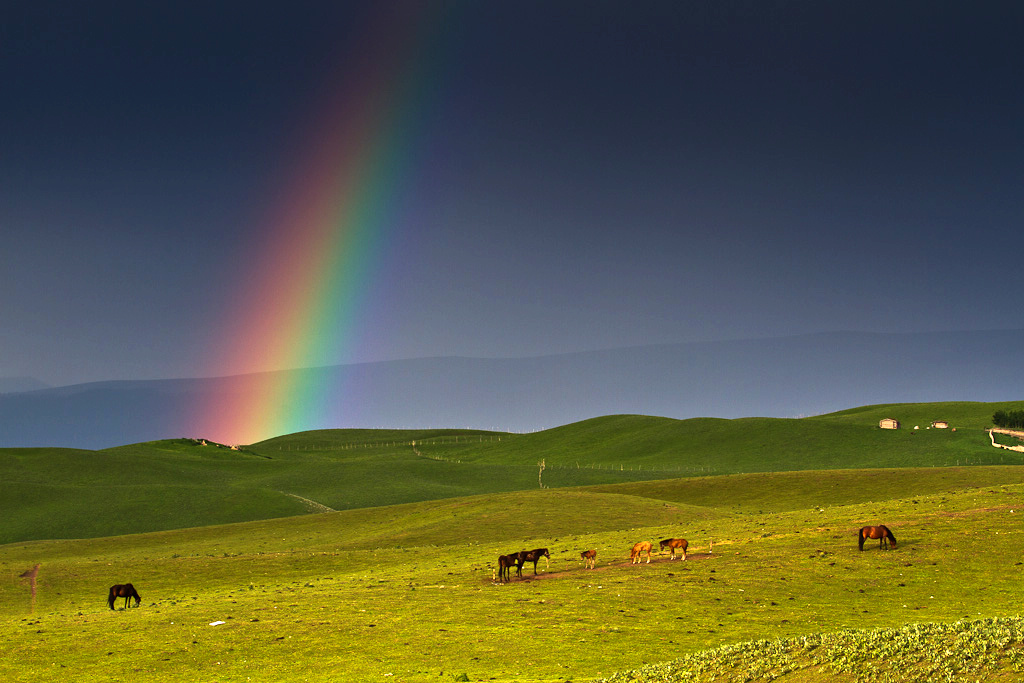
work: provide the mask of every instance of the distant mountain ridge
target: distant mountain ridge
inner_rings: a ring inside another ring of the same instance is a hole
[[[672,417],[797,417],[876,403],[951,401],[1006,401],[1024,398],[1024,330],[1002,330],[900,334],[838,332],[760,339],[654,345],[523,358],[494,359],[457,357],[424,358],[284,371],[317,375],[319,380],[355,388],[331,423],[311,423],[304,428],[472,428],[531,432],[601,415],[632,413]],[[182,417],[187,406],[210,400],[230,401],[247,384],[242,377],[100,382],[0,395],[0,446],[62,446],[93,449],[163,438],[192,436]]]
[[[38,390],[42,389],[51,388],[49,385],[33,377],[21,376],[15,376],[13,377],[0,377],[0,394],[7,393],[13,393]]]

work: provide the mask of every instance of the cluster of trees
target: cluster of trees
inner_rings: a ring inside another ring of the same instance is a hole
[[[993,414],[993,422],[995,426],[1006,428],[1019,428],[1024,429],[1024,410],[1017,410],[1011,411],[999,410]]]

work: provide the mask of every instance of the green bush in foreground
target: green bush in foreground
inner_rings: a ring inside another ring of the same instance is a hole
[[[839,675],[846,681],[851,674],[860,682],[989,681],[994,670],[1024,673],[1024,618],[1018,616],[949,623],[911,624],[900,628],[854,629],[787,639],[751,641],[698,652],[671,662],[651,665],[601,679],[596,683],[663,683],[717,681],[785,680],[788,674],[812,673],[815,680],[828,680],[831,675]]]

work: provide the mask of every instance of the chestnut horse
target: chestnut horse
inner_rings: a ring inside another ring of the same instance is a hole
[[[858,533],[859,550],[863,550],[865,539],[879,539],[879,547],[886,549],[890,547],[895,548],[897,544],[895,537],[890,529],[884,525],[866,526],[861,528]]]
[[[686,539],[676,538],[671,538],[660,541],[660,550],[664,550],[667,546],[671,551],[671,555],[670,560],[675,559],[676,551],[678,548],[681,552],[683,561],[685,561],[687,552],[688,542]]]
[[[536,567],[540,558],[544,557],[546,561],[546,569],[549,569],[549,562],[550,556],[548,548],[539,548],[528,551],[521,551],[522,560],[521,564],[525,564],[526,561],[532,561],[535,575],[538,573]]]
[[[580,557],[584,560],[585,564],[585,569],[588,568],[592,569],[596,568],[596,556],[597,552],[596,549],[591,549],[580,553]]]
[[[125,598],[125,609],[129,608],[129,602],[131,598],[135,598],[135,606],[138,607],[141,601],[139,594],[131,583],[126,584],[117,584],[110,587],[108,598],[108,604],[110,609],[114,610],[114,603],[117,598]]]
[[[636,564],[640,563],[642,554],[647,553],[647,563],[650,563],[651,559],[651,554],[652,544],[646,540],[635,544],[632,549],[630,554],[631,564]]]

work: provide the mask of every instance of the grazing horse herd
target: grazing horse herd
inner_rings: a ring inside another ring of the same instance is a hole
[[[550,556],[547,547],[529,551],[520,551],[498,557],[498,579],[502,582],[511,581],[511,567],[516,566],[516,575],[521,577],[523,563],[533,560],[535,576],[538,558],[542,556],[548,560]],[[878,539],[880,549],[896,548],[896,539],[891,530],[884,525],[862,527],[858,532],[859,551],[863,549],[865,539]],[[674,560],[678,551],[683,561],[687,559],[688,540],[681,538],[668,538],[659,542],[660,551],[669,550],[671,554],[669,559]],[[630,551],[630,564],[639,564],[645,553],[647,557],[647,563],[651,562],[652,542],[642,541],[635,544]],[[592,569],[596,567],[597,549],[590,549],[580,553],[580,559],[584,561],[584,569]]]
[[[504,555],[499,555],[497,563],[497,576],[491,576],[503,583],[511,580],[511,567],[516,567],[516,576],[522,577],[522,567],[527,562],[533,562],[534,575],[537,575],[537,563],[541,557],[545,558],[547,570],[550,565],[550,554],[548,548],[538,548],[531,550],[523,550]],[[865,539],[878,539],[880,549],[896,548],[896,539],[891,530],[884,525],[862,527],[858,532],[859,550],[863,551]],[[109,588],[108,605],[113,611],[115,601],[121,597],[126,601],[124,609],[128,609],[130,601],[133,597],[137,608],[142,600],[132,583],[114,585]],[[682,560],[686,560],[688,540],[680,538],[668,538],[659,542],[660,551],[667,549],[671,552],[670,560],[674,560],[678,549]],[[652,543],[648,541],[635,543],[630,552],[630,564],[639,564],[645,553],[647,557],[647,563],[651,562]],[[594,569],[596,565],[596,548],[580,552],[580,557],[585,563],[585,569]]]

